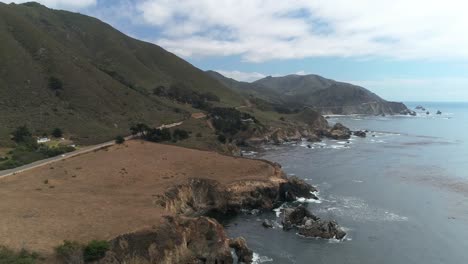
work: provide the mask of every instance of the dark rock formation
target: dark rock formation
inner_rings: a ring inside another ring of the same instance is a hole
[[[356,136],[363,138],[367,137],[366,136],[366,132],[364,131],[355,131],[353,134]]]
[[[282,209],[281,214],[281,221],[284,230],[288,230],[298,226],[302,225],[303,220],[307,218],[307,219],[311,218],[312,219],[318,220],[318,218],[313,215],[302,205],[300,205],[300,206],[292,208],[286,208]]]
[[[351,130],[340,123],[336,123],[328,132],[326,135],[326,136],[331,138],[334,139],[349,139],[352,133],[351,134]]]
[[[273,224],[270,220],[266,219],[264,219],[262,223],[262,226],[266,228],[273,228]]]
[[[419,105],[418,106],[417,105],[415,109],[417,110],[426,111],[426,110],[423,106]]]
[[[283,196],[280,200],[287,201],[294,201],[299,198],[314,199],[318,200],[318,197],[312,193],[317,191],[317,189],[298,177],[293,176],[288,178],[288,182],[284,183],[281,187],[280,192]]]
[[[216,220],[205,217],[194,218],[178,217],[171,217],[167,216],[163,221],[156,229],[151,229],[128,234],[122,235],[110,241],[111,246],[105,257],[96,263],[99,264],[138,263],[168,263],[220,263],[233,264],[233,259],[231,252],[231,244],[222,226]],[[242,244],[234,244],[240,249],[234,248],[241,255],[243,259],[248,260],[248,251],[244,240]]]
[[[334,221],[328,221],[322,220],[316,216],[310,213],[304,206],[300,205],[300,206],[292,208],[288,208],[282,209],[281,216],[281,221],[283,225],[283,230],[288,230],[293,228],[297,228],[299,234],[308,237],[317,237],[327,239],[335,238],[340,239],[344,238],[346,234]]]
[[[331,238],[341,239],[345,237],[346,233],[339,227],[335,221],[324,221],[320,219],[316,220],[310,219],[306,219],[302,225],[298,227],[298,234],[308,237],[318,237],[326,239],[333,239]]]
[[[245,239],[241,237],[240,237],[230,241],[229,246],[234,249],[238,259],[239,264],[240,263],[246,263],[248,264],[252,263],[253,259],[253,251],[248,248]]]
[[[443,114],[442,113],[439,109],[436,114],[439,115]]]
[[[426,115],[429,115],[431,113],[428,111],[427,110]]]

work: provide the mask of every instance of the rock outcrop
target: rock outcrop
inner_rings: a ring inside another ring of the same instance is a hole
[[[333,221],[329,221],[323,220],[309,212],[304,206],[300,205],[300,206],[292,208],[286,208],[282,209],[281,214],[281,220],[284,230],[289,230],[295,228],[297,229],[299,234],[308,237],[317,237],[327,239],[335,238],[340,239],[344,238],[347,234]]]
[[[365,138],[367,135],[365,131],[355,131],[354,130],[353,135],[358,137]]]
[[[313,193],[317,191],[314,187],[307,183],[303,180],[295,176],[291,176],[286,183],[282,184],[280,192],[284,195],[282,198],[283,201],[294,201],[300,198],[313,199],[318,200],[318,197]]]
[[[234,248],[221,225],[215,220],[205,217],[192,218],[167,216],[157,228],[137,232],[129,234],[122,235],[110,241],[111,246],[105,257],[96,263],[99,264],[143,263],[173,264],[174,263],[211,263],[209,264],[222,263],[229,264],[233,263],[233,258],[231,254],[231,248],[233,248],[241,254],[238,258],[242,257],[247,264],[250,256],[250,262],[253,253],[248,251],[244,239],[234,240],[243,242]]]
[[[252,263],[253,259],[253,251],[248,248],[247,245],[245,238],[240,237],[235,239],[230,240],[229,246],[234,249],[237,256],[237,259],[239,263]]]
[[[326,130],[325,136],[326,136],[333,139],[348,139],[350,138],[352,133],[350,129],[340,123],[336,123],[334,126],[327,131]]]

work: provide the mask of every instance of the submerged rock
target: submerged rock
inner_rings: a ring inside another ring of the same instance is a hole
[[[308,237],[317,237],[327,239],[333,239],[331,238],[341,239],[345,237],[346,233],[339,227],[335,221],[331,221],[323,220],[309,212],[304,206],[300,205],[300,206],[292,208],[286,208],[282,209],[281,214],[281,219],[284,230],[289,230],[293,228],[297,228],[299,234]]]
[[[364,131],[355,131],[353,134],[356,136],[363,138],[367,137],[366,136],[366,132]]]
[[[268,220],[269,219],[264,219],[262,223],[262,226],[266,228],[273,228],[273,224],[272,221]]]

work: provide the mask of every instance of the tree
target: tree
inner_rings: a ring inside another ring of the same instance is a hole
[[[32,135],[28,128],[25,126],[19,126],[12,134],[14,142],[21,143],[28,141],[32,138]]]
[[[123,144],[125,142],[125,138],[122,136],[120,135],[115,138],[115,143],[118,144]]]
[[[52,136],[56,138],[61,138],[63,135],[63,131],[59,128],[55,128],[52,132]]]
[[[132,135],[139,135],[145,137],[147,133],[150,129],[151,128],[147,125],[142,123],[138,123],[138,124],[131,126],[130,128]]]

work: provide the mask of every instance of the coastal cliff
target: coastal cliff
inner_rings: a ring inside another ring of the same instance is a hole
[[[229,239],[223,228],[215,219],[203,216],[211,214],[235,214],[243,210],[260,209],[272,209],[281,202],[295,200],[298,196],[312,198],[316,197],[310,192],[316,189],[295,177],[288,179],[283,172],[279,165],[264,161],[274,167],[273,174],[266,180],[248,180],[238,181],[228,184],[222,184],[218,181],[200,178],[190,179],[186,183],[172,187],[163,194],[157,197],[156,204],[162,207],[173,216],[165,216],[161,224],[150,230],[145,230],[119,236],[111,240],[111,248],[106,255],[98,264],[124,263],[137,260],[141,263],[161,263],[165,264],[180,263],[252,263],[253,253],[247,246],[246,241],[242,238]],[[235,258],[230,252],[234,252]]]

